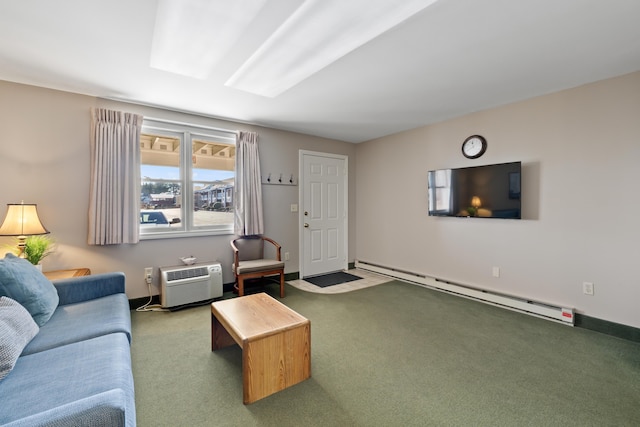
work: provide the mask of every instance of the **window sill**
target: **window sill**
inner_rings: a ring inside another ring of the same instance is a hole
[[[170,239],[179,238],[200,237],[222,235],[230,235],[235,234],[231,226],[229,228],[213,230],[180,231],[162,232],[140,234],[140,241],[149,240]]]

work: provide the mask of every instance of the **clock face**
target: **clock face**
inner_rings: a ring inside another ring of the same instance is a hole
[[[482,136],[478,135],[474,135],[469,137],[463,142],[462,147],[462,151],[464,156],[468,158],[474,159],[480,157],[486,150],[487,146],[487,142]]]

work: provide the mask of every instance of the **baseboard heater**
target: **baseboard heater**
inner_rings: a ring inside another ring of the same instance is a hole
[[[360,269],[378,273],[396,279],[423,286],[432,289],[457,295],[512,310],[572,326],[574,325],[574,309],[556,306],[504,294],[479,289],[459,284],[452,283],[442,279],[382,266],[362,261],[356,261],[355,266]]]

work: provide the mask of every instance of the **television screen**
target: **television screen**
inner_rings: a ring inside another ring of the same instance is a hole
[[[508,163],[450,169],[433,170],[428,172],[428,215],[433,216],[442,216],[521,219],[521,161]]]

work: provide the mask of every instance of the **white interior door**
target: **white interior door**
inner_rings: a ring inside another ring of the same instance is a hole
[[[301,277],[306,277],[346,269],[348,265],[347,260],[347,175],[347,156],[311,152],[300,150],[300,206],[300,247],[303,252],[300,257],[301,263],[300,269]]]

